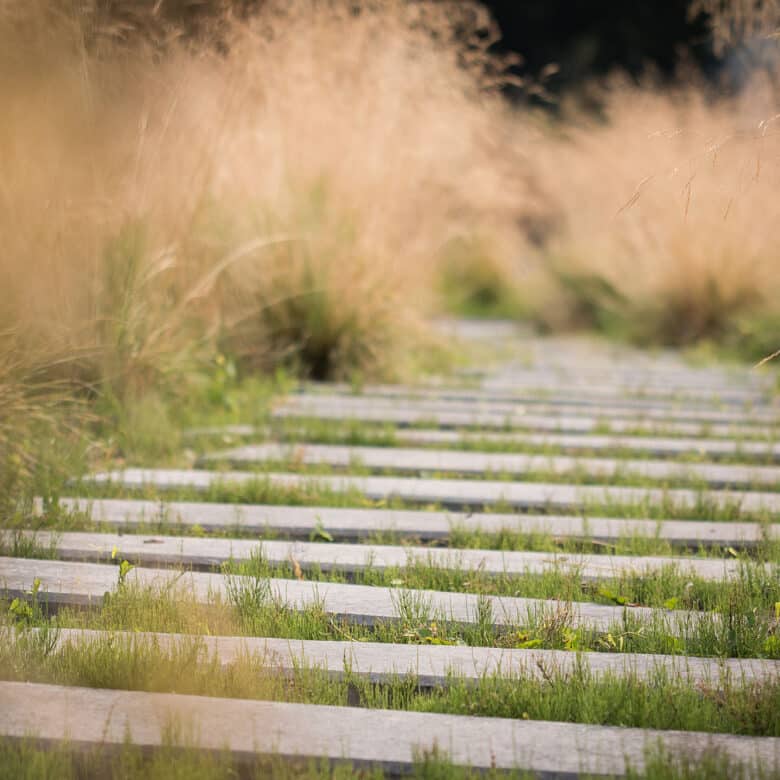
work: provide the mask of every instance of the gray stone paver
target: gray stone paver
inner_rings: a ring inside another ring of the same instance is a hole
[[[521,768],[556,777],[573,777],[580,773],[624,774],[627,759],[635,769],[643,767],[645,747],[662,743],[671,754],[695,758],[721,748],[735,761],[761,765],[766,771],[777,766],[780,755],[780,739],[666,731],[657,731],[574,724],[259,701],[231,700],[194,696],[4,682],[0,684],[0,734],[18,739],[32,735],[51,742],[66,738],[77,744],[121,748],[129,736],[135,744],[150,747],[162,744],[166,732],[185,747],[184,735],[197,735],[198,747],[222,751],[226,745],[235,757],[250,760],[263,753],[309,758],[322,757],[367,762],[391,771],[411,767],[416,752],[437,746],[457,764],[485,768]]]
[[[759,460],[780,462],[780,445],[771,441],[724,439],[617,435],[508,432],[410,428],[400,427],[393,430],[394,439],[400,445],[452,445],[459,447],[466,443],[473,446],[481,442],[506,445],[512,447],[519,445],[534,447],[559,449],[565,452],[598,452],[602,450],[622,450],[654,456],[669,457],[692,455],[717,459],[727,457],[746,461]],[[229,441],[233,437],[273,437],[273,430],[246,424],[215,426],[191,429],[185,432],[186,436],[205,435],[221,437]]]
[[[360,539],[378,533],[390,532],[426,540],[447,540],[454,529],[487,533],[511,532],[533,534],[548,534],[560,538],[585,539],[611,543],[631,535],[663,539],[673,544],[688,546],[753,546],[766,537],[780,539],[780,524],[764,527],[757,523],[745,523],[669,520],[661,521],[594,517],[490,513],[486,514],[403,510],[205,503],[193,502],[167,502],[125,499],[90,499],[62,498],[59,503],[64,509],[85,512],[95,521],[119,529],[161,525],[169,530],[179,524],[187,527],[198,526],[208,532],[228,533],[235,530],[259,534],[269,532],[307,539],[320,528],[337,538]]]
[[[694,508],[703,500],[716,507],[738,507],[743,511],[767,512],[774,513],[780,511],[780,492],[736,491],[732,490],[702,491],[679,489],[591,486],[579,486],[551,483],[382,477],[331,476],[278,473],[256,473],[245,471],[227,471],[159,469],[125,469],[120,471],[98,473],[90,476],[86,481],[116,485],[132,489],[154,488],[159,490],[178,489],[207,490],[218,485],[237,485],[261,481],[280,487],[294,488],[298,487],[319,488],[339,492],[357,492],[372,500],[390,500],[394,498],[425,504],[437,504],[452,508],[477,507],[498,503],[522,510],[570,511],[592,505],[673,502],[679,509]]]
[[[727,580],[738,576],[744,565],[735,559],[602,555],[587,554],[413,547],[382,545],[248,540],[181,536],[39,531],[25,534],[48,549],[56,549],[59,559],[71,561],[109,561],[116,556],[144,566],[216,567],[230,560],[247,561],[258,555],[271,566],[285,566],[294,558],[304,569],[315,566],[325,571],[359,572],[369,568],[379,571],[419,564],[444,569],[479,571],[487,575],[540,574],[553,571],[576,574],[579,579],[596,580],[627,575],[650,576],[665,569],[674,568],[683,576],[694,576],[711,581]],[[764,567],[768,573],[773,568],[767,563]]]
[[[651,406],[641,407],[625,405],[619,400],[583,409],[581,404],[572,404],[559,401],[553,404],[540,401],[534,404],[527,404],[517,401],[504,401],[475,399],[413,398],[347,394],[321,393],[300,393],[289,396],[289,403],[293,406],[309,406],[320,408],[336,407],[353,409],[362,408],[368,409],[403,408],[428,411],[434,415],[451,412],[464,413],[485,413],[513,419],[527,416],[546,416],[551,418],[584,416],[614,420],[631,420],[633,425],[640,422],[646,424],[684,421],[700,423],[729,423],[770,427],[780,425],[780,410],[763,407],[744,410],[666,406],[660,407]]]
[[[719,403],[737,405],[771,403],[775,397],[774,390],[768,389],[719,386],[715,383],[705,383],[692,386],[667,386],[661,382],[649,383],[640,381],[619,383],[607,383],[602,376],[589,381],[544,377],[539,378],[529,377],[514,378],[510,377],[493,376],[482,379],[478,388],[487,392],[507,393],[532,392],[537,395],[558,393],[562,388],[580,393],[583,398],[598,399],[614,399],[616,394],[622,397],[645,399],[673,399],[685,402],[696,402]]]
[[[383,620],[399,620],[405,603],[416,605],[432,619],[443,619],[469,625],[478,621],[480,598],[472,594],[269,578],[268,582],[272,599],[296,610],[319,604],[324,613],[343,617],[354,623],[370,625]],[[41,599],[52,605],[96,606],[102,603],[104,594],[116,589],[118,581],[118,568],[113,565],[0,557],[0,591],[10,598],[22,597],[31,589],[36,578],[41,581]],[[615,607],[582,602],[568,603],[551,600],[485,596],[491,607],[491,623],[497,626],[526,625],[536,615],[556,613],[563,609],[570,613],[570,625],[607,630],[628,615],[641,619],[660,620],[669,632],[683,632],[691,622],[701,619],[703,613],[635,607]],[[251,583],[251,579],[204,572],[178,572],[136,567],[127,574],[126,582],[145,587],[176,587],[200,603],[207,603],[216,596],[228,600],[230,587]]]
[[[520,476],[535,472],[551,472],[564,475],[572,472],[605,479],[617,477],[662,480],[686,480],[703,483],[713,487],[742,486],[780,486],[780,467],[723,464],[677,463],[666,461],[596,458],[579,458],[568,456],[512,454],[465,451],[358,446],[324,445],[301,442],[287,445],[274,443],[250,445],[210,453],[198,463],[223,462],[239,467],[271,461],[347,468],[354,464],[375,470],[392,470],[406,473],[447,472],[476,476],[492,473]]]
[[[197,642],[209,657],[216,657],[222,666],[227,666],[247,656],[256,658],[269,667],[289,672],[302,668],[317,668],[340,677],[345,671],[373,682],[387,682],[400,675],[413,675],[418,685],[425,687],[446,686],[454,680],[476,682],[488,674],[508,678],[544,679],[546,673],[568,674],[582,668],[595,676],[610,675],[652,679],[660,672],[690,682],[704,682],[715,685],[724,679],[735,685],[765,680],[774,683],[780,676],[780,661],[755,659],[722,659],[648,654],[581,652],[553,650],[401,644],[348,641],[287,639],[271,637],[198,636],[154,633],[101,631],[60,628],[56,638],[58,647],[120,640],[129,646],[154,644],[163,649],[171,649]]]
[[[478,404],[500,403],[525,405],[535,408],[539,406],[569,406],[600,409],[609,408],[613,405],[636,410],[664,410],[704,412],[713,411],[729,411],[733,414],[748,414],[753,411],[768,415],[780,414],[780,403],[773,398],[758,402],[721,400],[714,397],[678,398],[674,396],[640,396],[622,395],[618,390],[609,395],[590,396],[586,391],[568,389],[564,382],[559,388],[536,393],[531,390],[485,390],[480,388],[437,384],[394,385],[382,384],[371,384],[360,387],[359,393],[349,384],[311,382],[300,385],[293,392],[297,395],[336,395],[394,399],[399,403],[412,400],[472,402]]]
[[[413,444],[459,444],[463,442],[484,442],[515,444],[524,444],[537,447],[554,447],[569,451],[591,451],[621,449],[659,456],[699,455],[705,457],[741,457],[780,461],[780,445],[769,441],[752,441],[748,440],[667,438],[643,436],[540,434],[456,431],[450,430],[430,430],[410,428],[399,428],[393,433],[398,443]],[[232,435],[250,436],[263,432],[248,426],[241,428],[237,425]],[[213,433],[232,433],[225,430],[213,429]]]
[[[520,430],[586,434],[600,432],[607,424],[611,433],[631,433],[639,431],[661,435],[670,434],[692,437],[698,436],[719,437],[750,437],[769,440],[778,430],[764,426],[731,424],[632,419],[608,419],[589,416],[553,416],[538,414],[515,415],[488,411],[470,410],[437,411],[406,404],[401,408],[394,406],[374,406],[341,404],[325,405],[298,402],[291,399],[287,403],[276,408],[271,415],[276,419],[296,419],[309,418],[325,420],[352,420],[400,425],[434,424],[444,428],[475,427],[490,429],[516,428]]]

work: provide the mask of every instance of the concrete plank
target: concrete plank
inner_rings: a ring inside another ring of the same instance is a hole
[[[616,393],[629,398],[673,398],[680,401],[704,401],[710,403],[724,403],[741,405],[771,403],[776,395],[770,387],[766,389],[735,387],[725,387],[706,382],[697,386],[669,386],[663,381],[650,384],[642,381],[605,383],[603,374],[590,380],[573,377],[529,377],[493,376],[485,377],[478,385],[480,389],[490,392],[532,392],[536,394],[556,393],[562,389],[582,393],[583,397],[596,399],[603,398],[613,398]]]
[[[671,755],[694,759],[721,749],[735,762],[761,766],[766,772],[779,764],[780,739],[640,729],[329,706],[213,698],[185,695],[80,688],[4,681],[0,686],[0,735],[20,739],[34,735],[47,743],[67,739],[74,745],[121,749],[129,737],[134,744],[148,748],[161,745],[170,733],[183,747],[192,746],[182,735],[193,735],[199,748],[221,751],[227,748],[236,759],[251,761],[259,754],[352,761],[375,765],[391,772],[410,768],[419,752],[439,748],[456,764],[479,768],[521,768],[549,777],[577,777],[580,773],[618,775],[625,773],[627,761],[635,769],[642,770],[647,746],[662,744]]]
[[[696,455],[713,459],[727,458],[737,458],[747,462],[755,460],[780,462],[780,445],[769,441],[693,438],[619,435],[534,433],[432,429],[399,427],[393,430],[394,439],[398,444],[423,445],[448,445],[461,446],[466,443],[477,444],[481,442],[500,444],[559,449],[565,452],[597,452],[601,450],[622,450],[654,456],[673,457],[684,455]],[[274,434],[272,429],[245,424],[197,428],[184,431],[187,436],[216,436],[228,439],[235,437],[255,437],[272,438]]]
[[[624,405],[618,398],[612,402],[583,408],[581,404],[570,404],[562,402],[525,404],[518,401],[497,401],[478,398],[464,399],[387,397],[382,395],[374,396],[367,393],[359,394],[320,393],[299,393],[288,396],[289,402],[295,406],[362,408],[412,408],[416,410],[424,410],[437,414],[453,412],[477,412],[513,418],[529,415],[541,415],[553,418],[583,415],[611,420],[628,419],[635,423],[668,422],[728,423],[771,427],[780,424],[780,411],[764,407],[745,410],[679,407],[671,405],[637,407],[633,405]]]
[[[269,598],[292,609],[302,609],[316,604],[327,614],[341,617],[355,624],[372,625],[378,622],[400,620],[407,599],[431,618],[472,625],[478,621],[480,597],[472,594],[269,578]],[[0,589],[8,598],[23,597],[30,591],[36,578],[41,582],[41,599],[51,605],[99,606],[106,592],[114,592],[118,583],[118,567],[105,564],[0,557]],[[684,631],[690,623],[701,619],[703,613],[642,607],[615,607],[582,602],[570,603],[548,600],[493,596],[484,596],[491,609],[491,623],[496,626],[528,625],[535,617],[568,609],[571,626],[607,630],[622,622],[625,615],[641,620],[661,621],[667,631],[677,633]],[[201,572],[181,572],[135,567],[127,573],[126,583],[158,588],[176,588],[199,603],[209,603],[215,598],[228,599],[230,586],[254,582],[251,578]]]
[[[595,458],[578,458],[566,456],[487,453],[468,451],[357,446],[323,445],[300,442],[292,444],[269,443],[243,446],[209,454],[200,458],[197,464],[204,465],[213,462],[224,462],[239,468],[269,462],[292,463],[298,465],[324,465],[344,469],[356,465],[372,470],[393,470],[401,473],[452,472],[463,475],[482,476],[490,473],[523,476],[530,473],[549,472],[563,475],[574,472],[592,477],[608,479],[620,476],[626,479],[686,480],[716,488],[734,486],[780,486],[780,467],[723,464],[677,463],[668,461]]]
[[[563,387],[555,391],[543,391],[536,393],[520,389],[516,391],[485,390],[477,387],[424,383],[410,385],[370,384],[361,386],[358,391],[351,385],[343,383],[324,383],[308,382],[297,387],[293,392],[297,394],[317,396],[321,395],[359,396],[403,400],[453,401],[479,403],[520,404],[535,408],[539,406],[572,406],[592,410],[614,405],[640,411],[650,409],[660,411],[666,410],[707,412],[712,411],[730,411],[734,414],[747,414],[754,410],[764,414],[779,414],[780,408],[776,399],[764,401],[759,403],[745,402],[730,403],[712,398],[679,399],[673,396],[647,397],[625,396],[616,391],[611,395],[590,397]]]
[[[449,685],[454,679],[475,684],[484,677],[493,675],[508,679],[544,679],[546,674],[571,674],[582,668],[594,676],[628,676],[645,680],[664,673],[685,682],[717,684],[725,679],[736,685],[762,681],[775,682],[780,675],[780,661],[760,659],[724,659],[687,656],[626,653],[575,652],[555,650],[423,645],[323,640],[299,640],[269,637],[200,636],[156,633],[102,631],[59,628],[56,637],[56,648],[120,641],[127,648],[151,646],[174,650],[179,647],[201,646],[207,658],[216,658],[225,668],[244,658],[250,657],[271,668],[290,673],[302,668],[319,669],[339,678],[346,673],[376,683],[386,683],[400,676],[412,675],[419,686],[430,688]],[[24,635],[10,634],[10,640]]]
[[[582,416],[550,416],[538,414],[516,415],[477,410],[449,411],[436,411],[405,404],[401,409],[397,406],[325,405],[290,401],[272,411],[273,419],[300,419],[305,418],[340,421],[353,420],[364,422],[395,424],[401,426],[432,424],[442,428],[475,427],[489,429],[510,429],[582,434],[603,432],[622,433],[646,432],[651,434],[696,437],[753,438],[757,440],[771,440],[776,432],[767,426],[632,419],[617,419]]]
[[[705,501],[715,507],[739,507],[741,511],[777,513],[780,509],[780,492],[736,491],[701,491],[675,489],[593,486],[574,486],[565,484],[389,477],[332,476],[232,471],[157,469],[125,469],[120,471],[98,473],[85,478],[86,482],[108,484],[133,489],[153,488],[157,490],[188,489],[204,491],[219,485],[237,485],[262,481],[281,487],[293,488],[298,487],[318,488],[338,492],[357,492],[369,499],[387,501],[396,498],[415,503],[440,505],[447,508],[481,507],[497,503],[519,510],[569,511],[607,504],[618,505],[671,502],[680,509],[693,508]]]
[[[209,533],[227,533],[280,534],[287,537],[307,539],[320,528],[338,539],[363,539],[377,533],[393,533],[426,541],[447,540],[454,530],[488,533],[548,534],[558,538],[613,543],[630,536],[657,538],[686,547],[713,546],[752,547],[765,538],[780,539],[780,525],[763,526],[757,523],[714,522],[675,520],[645,520],[595,517],[490,513],[486,514],[400,510],[205,503],[199,502],[164,502],[143,500],[62,498],[58,504],[67,511],[85,512],[92,520],[112,528],[135,530],[158,526],[167,532],[179,525],[200,528]]]
[[[732,457],[780,462],[780,445],[769,441],[752,441],[698,438],[692,439],[639,436],[541,434],[456,431],[450,430],[430,430],[410,428],[399,428],[394,431],[395,440],[402,444],[433,445],[456,445],[467,442],[480,442],[505,443],[509,445],[523,444],[535,447],[549,447],[571,452],[610,450],[623,450],[657,456],[697,455],[712,458]],[[237,427],[235,431],[212,429],[214,434],[251,436],[263,432],[249,426]]]
[[[142,566],[180,567],[201,569],[217,567],[228,561],[245,562],[257,555],[272,566],[288,566],[293,559],[305,570],[315,567],[323,571],[336,571],[352,574],[369,569],[380,571],[417,565],[427,565],[440,569],[478,571],[490,576],[507,575],[540,574],[556,571],[590,581],[628,575],[649,576],[673,568],[683,576],[694,576],[705,580],[718,582],[738,577],[746,564],[733,559],[606,555],[394,546],[388,545],[274,541],[158,535],[134,535],[106,533],[26,531],[21,533],[54,551],[61,560],[110,562],[114,556]],[[762,566],[768,572],[772,571],[772,565]]]

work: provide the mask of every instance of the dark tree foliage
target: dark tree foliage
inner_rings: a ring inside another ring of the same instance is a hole
[[[720,63],[713,50],[712,40],[704,17],[689,18],[690,0],[481,0],[498,22],[502,40],[493,47],[497,52],[519,54],[524,62],[515,68],[516,75],[542,84],[552,95],[617,69],[637,77],[649,67],[663,78],[673,78],[681,62],[694,65],[710,76],[717,75]],[[85,0],[99,24],[97,28],[111,30],[113,39],[133,40],[139,31],[146,40],[164,41],[168,36],[219,40],[220,21],[227,12],[235,18],[250,17],[264,4],[263,0]],[[438,0],[452,11],[458,0]],[[517,88],[517,95],[527,94],[523,89]]]
[[[555,63],[559,70],[545,80],[545,86],[554,93],[618,68],[636,77],[649,66],[662,77],[671,78],[682,61],[698,66],[708,75],[714,75],[718,64],[704,17],[689,18],[688,0],[486,0],[503,33],[500,46],[523,55],[525,74],[538,78],[547,64]]]

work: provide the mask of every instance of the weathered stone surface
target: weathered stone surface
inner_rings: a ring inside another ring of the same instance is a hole
[[[339,677],[345,672],[375,682],[387,682],[398,676],[413,675],[418,685],[424,687],[447,686],[454,679],[475,683],[488,674],[511,679],[525,678],[540,679],[552,673],[568,674],[582,668],[597,677],[607,675],[653,679],[660,673],[692,683],[703,682],[716,685],[725,679],[736,685],[762,681],[774,682],[780,674],[780,661],[753,659],[722,659],[648,654],[580,652],[553,650],[421,645],[361,642],[283,639],[271,637],[198,636],[174,634],[59,629],[56,640],[58,647],[111,641],[127,647],[155,645],[163,649],[172,649],[197,643],[209,658],[216,657],[223,666],[229,666],[242,658],[253,657],[268,667],[289,673],[302,668],[319,669]]]
[[[399,428],[394,433],[397,442],[407,444],[458,444],[462,442],[485,442],[529,445],[536,447],[552,447],[574,452],[608,450],[619,449],[658,456],[697,455],[707,457],[742,457],[746,460],[756,459],[780,461],[780,445],[769,441],[758,441],[734,439],[708,439],[666,438],[646,436],[623,436],[590,434],[584,435],[482,432],[443,430],[428,430],[412,428]],[[248,428],[241,435],[252,436],[254,429]]]
[[[709,403],[718,403],[742,405],[771,403],[774,397],[774,390],[768,389],[721,386],[717,384],[700,383],[696,385],[679,385],[671,386],[664,384],[663,380],[652,383],[642,381],[611,383],[605,382],[602,376],[589,381],[560,378],[540,377],[511,377],[498,375],[484,378],[479,385],[480,389],[490,392],[528,392],[553,394],[563,389],[580,392],[583,397],[593,399],[614,398],[617,393],[622,396],[647,399],[670,398],[683,402],[703,401]]]
[[[268,443],[256,445],[248,445],[210,454],[200,459],[200,463],[225,462],[237,467],[268,462],[290,462],[303,465],[325,465],[345,469],[355,464],[374,470],[392,470],[404,473],[449,472],[471,475],[502,474],[518,476],[542,472],[565,475],[573,472],[603,479],[620,476],[625,479],[686,480],[714,487],[780,485],[780,467],[721,464],[693,464],[664,461],[596,458],[578,458],[566,456],[485,453],[468,451],[327,445],[300,443],[286,445]]]
[[[272,416],[277,419],[312,418],[326,420],[354,420],[402,425],[433,424],[443,428],[476,427],[488,429],[514,428],[520,430],[586,434],[602,431],[605,427],[614,433],[633,433],[638,431],[660,435],[671,434],[684,436],[749,437],[768,440],[776,435],[777,429],[758,425],[688,422],[672,420],[614,419],[607,417],[526,414],[522,415],[475,409],[451,410],[438,410],[408,403],[402,406],[354,404],[344,403],[332,405],[301,401],[294,398],[273,411]]]
[[[76,744],[121,748],[129,736],[133,743],[147,747],[161,745],[166,731],[186,747],[185,734],[202,749],[223,750],[226,746],[234,756],[250,760],[258,754],[344,759],[375,764],[391,771],[410,767],[417,752],[437,748],[449,754],[453,763],[478,767],[520,768],[551,776],[564,777],[587,773],[618,775],[625,773],[627,760],[636,769],[643,767],[645,747],[662,743],[672,755],[695,757],[720,749],[737,762],[758,763],[768,772],[779,763],[780,740],[687,732],[655,731],[586,725],[284,703],[5,682],[0,683],[0,734],[18,739],[32,735],[49,742],[67,739]]]
[[[453,529],[489,533],[511,532],[533,534],[548,534],[560,538],[570,538],[612,543],[628,536],[657,537],[676,545],[693,546],[753,546],[765,537],[780,539],[780,524],[764,527],[757,523],[745,523],[665,520],[661,521],[594,517],[491,513],[487,514],[425,511],[346,508],[147,501],[143,500],[62,498],[59,503],[64,509],[85,512],[95,521],[117,529],[154,528],[158,526],[169,532],[178,525],[201,527],[204,531],[223,533],[233,531],[261,534],[268,532],[306,540],[320,528],[338,539],[361,539],[378,532],[390,532],[423,540],[443,540],[449,537]]]
[[[433,619],[470,623],[478,622],[479,597],[469,594],[271,578],[267,580],[270,589],[269,596],[291,608],[300,609],[317,604],[327,614],[342,616],[355,623],[370,625],[382,620],[396,620],[402,616],[406,603]],[[36,578],[41,582],[41,599],[52,605],[96,605],[101,603],[104,593],[115,590],[118,580],[118,568],[112,565],[0,557],[0,592],[11,598],[24,595],[31,589]],[[533,616],[570,609],[572,626],[589,626],[602,630],[609,629],[627,614],[642,619],[659,619],[666,622],[669,632],[679,632],[692,621],[700,619],[702,613],[634,607],[614,607],[581,602],[571,603],[533,599],[487,596],[491,611],[491,622],[495,625],[526,625]],[[215,596],[228,600],[230,587],[251,584],[251,579],[203,572],[175,572],[136,567],[126,575],[126,582],[144,587],[175,587],[199,602],[206,603]]]
[[[679,401],[699,401],[742,404],[771,402],[774,394],[771,377],[766,375],[753,381],[729,381],[717,376],[687,376],[666,372],[644,372],[633,366],[625,373],[608,364],[601,366],[595,364],[587,368],[581,367],[574,371],[561,370],[553,368],[536,370],[520,369],[506,369],[481,375],[480,389],[490,392],[515,392],[553,393],[563,390],[581,392],[587,398],[613,397],[617,394],[645,398],[673,398]]]
[[[455,412],[462,413],[486,413],[520,420],[527,415],[545,416],[551,418],[585,416],[610,420],[630,420],[632,424],[657,422],[661,424],[682,421],[703,423],[732,423],[746,425],[776,426],[780,421],[780,411],[765,406],[743,410],[667,405],[662,406],[648,405],[641,407],[625,405],[619,400],[583,409],[582,405],[562,402],[550,403],[540,400],[532,404],[525,404],[519,401],[501,401],[478,398],[463,399],[453,398],[410,398],[363,394],[300,393],[289,396],[289,402],[293,407],[308,406],[319,408],[339,407],[353,409],[359,408],[374,409],[403,407],[417,411],[425,410],[435,414]]]
[[[179,566],[185,568],[208,568],[218,566],[230,560],[247,561],[258,555],[272,566],[286,566],[293,559],[304,569],[314,567],[327,571],[357,572],[367,569],[381,570],[421,564],[443,569],[476,570],[488,575],[537,574],[554,571],[573,573],[580,579],[595,580],[626,575],[650,576],[665,569],[675,568],[682,576],[693,576],[712,581],[720,581],[738,576],[744,565],[737,560],[646,556],[591,555],[583,554],[389,546],[385,545],[268,541],[216,538],[205,539],[188,536],[160,536],[73,532],[57,533],[38,531],[24,534],[48,549],[55,549],[60,559],[70,561],[110,561],[113,555],[143,566]],[[766,571],[771,571],[772,565],[765,564]]]
[[[357,491],[372,500],[389,500],[395,498],[423,504],[436,504],[453,508],[478,507],[498,503],[522,510],[570,511],[603,504],[622,505],[644,502],[656,503],[671,502],[680,509],[697,507],[703,500],[716,507],[738,507],[744,511],[763,511],[773,513],[780,511],[780,492],[736,491],[697,491],[685,489],[673,489],[595,486],[578,486],[550,483],[438,479],[420,479],[397,477],[372,477],[308,475],[279,473],[257,473],[242,471],[219,472],[206,470],[126,469],[121,471],[97,473],[87,479],[92,482],[113,484],[133,489],[149,488],[206,490],[216,485],[244,484],[260,480],[282,487],[318,486],[324,489],[338,492]]]
[[[472,444],[481,442],[558,449],[568,452],[596,452],[603,450],[622,450],[655,456],[672,457],[683,455],[694,455],[716,459],[724,457],[739,458],[745,461],[780,461],[780,444],[760,440],[695,438],[618,435],[544,433],[454,430],[399,427],[392,432],[397,444],[426,445],[461,445],[468,442]],[[233,425],[194,429],[184,432],[189,436],[209,435],[223,437],[227,442],[234,437],[273,437],[273,431],[249,425]]]
[[[534,392],[530,390],[487,390],[476,387],[435,384],[403,385],[372,384],[362,387],[358,395],[349,384],[329,383],[307,383],[296,388],[295,393],[306,395],[337,395],[395,399],[399,404],[407,400],[443,400],[489,404],[493,403],[520,404],[535,408],[539,406],[571,406],[593,411],[614,405],[639,411],[648,409],[704,412],[711,411],[730,411],[734,414],[748,414],[752,411],[757,411],[761,414],[779,414],[780,408],[776,401],[768,399],[759,403],[749,402],[730,402],[708,397],[690,398],[678,398],[674,396],[637,397],[624,395],[617,389],[612,394],[591,397],[581,391],[573,391],[564,384],[559,389]]]

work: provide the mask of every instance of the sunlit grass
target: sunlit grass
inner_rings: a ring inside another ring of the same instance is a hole
[[[719,674],[693,686],[679,669],[666,671],[659,667],[645,678],[633,672],[595,674],[583,659],[570,670],[560,670],[552,664],[510,674],[490,673],[469,681],[452,672],[441,687],[421,687],[415,674],[395,675],[378,684],[346,663],[338,675],[302,661],[282,668],[274,654],[242,651],[227,664],[197,636],[182,635],[166,637],[112,633],[90,637],[61,639],[54,633],[17,633],[0,653],[0,673],[4,679],[86,687],[276,701],[481,716],[616,725],[644,728],[674,729],[759,736],[780,736],[780,723],[777,704],[780,696],[780,680],[777,676],[754,682]]]

